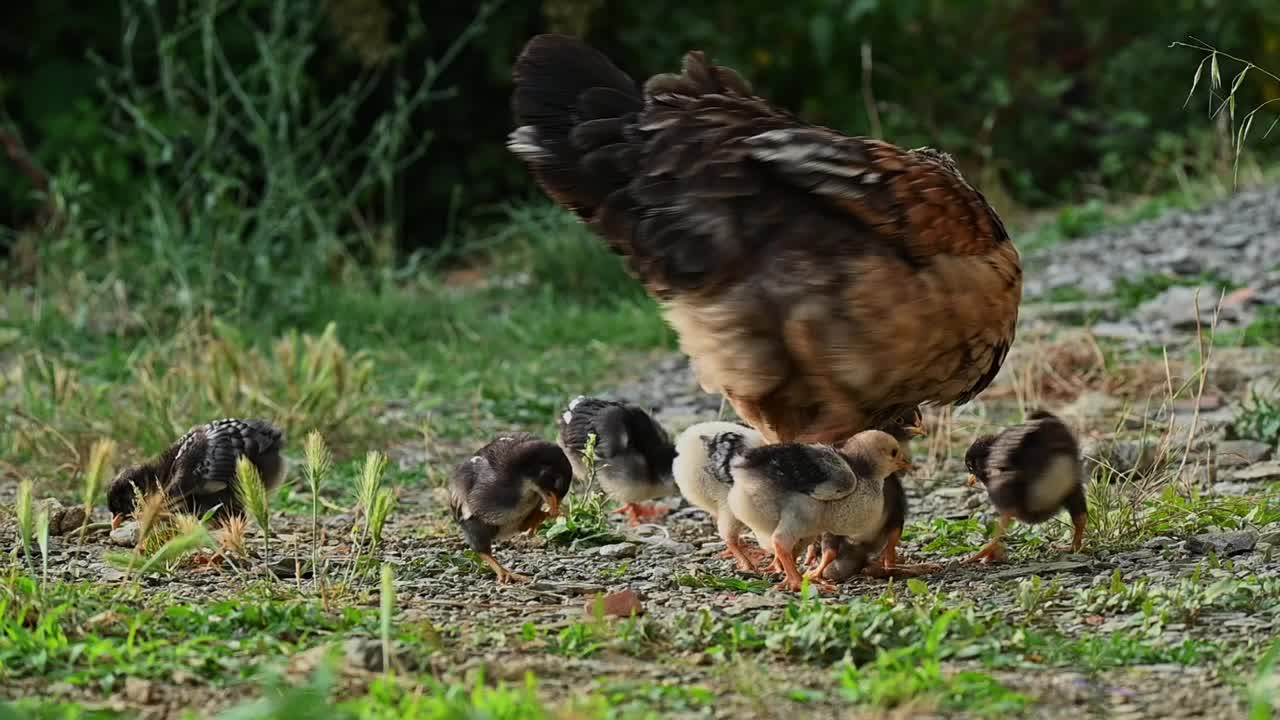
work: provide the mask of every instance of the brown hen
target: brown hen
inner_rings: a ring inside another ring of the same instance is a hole
[[[682,74],[655,75],[641,88],[602,54],[571,36],[541,35],[530,40],[515,65],[514,110],[518,124],[507,146],[526,163],[549,197],[573,211],[609,244],[662,305],[705,391],[723,393],[740,415],[772,442],[840,442],[920,404],[962,404],[981,392],[995,377],[1013,339],[1022,287],[1019,256],[994,209],[961,176],[948,155],[929,149],[910,150],[808,124],[756,96],[735,70],[712,65],[701,51],[686,54]]]

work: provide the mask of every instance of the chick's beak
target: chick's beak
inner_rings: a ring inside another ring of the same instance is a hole
[[[113,531],[119,528],[122,523],[124,519],[124,515],[113,515],[112,522],[112,529]]]
[[[915,470],[913,463],[908,459],[904,458],[900,458],[897,463],[897,467],[899,471],[909,472]]]
[[[547,504],[548,505],[549,517],[557,517],[560,513],[560,500],[554,492],[541,491],[539,493]]]
[[[977,477],[971,473],[966,477],[966,485],[969,487],[975,487],[978,485],[979,481]]]
[[[922,437],[927,434],[922,424],[916,424],[905,428],[906,433],[911,437]]]

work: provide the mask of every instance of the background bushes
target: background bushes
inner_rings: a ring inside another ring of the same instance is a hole
[[[998,202],[1037,206],[1111,192],[1156,191],[1184,174],[1216,169],[1227,155],[1200,102],[1182,107],[1199,54],[1168,44],[1191,35],[1265,66],[1280,66],[1280,5],[1270,0],[1181,0],[1101,3],[1084,0],[832,0],[688,2],[684,0],[510,0],[500,4],[379,0],[125,0],[110,2],[56,0],[45,3],[8,3],[0,13],[0,129],[26,149],[51,182],[61,214],[80,212],[82,241],[126,253],[132,245],[173,246],[225,268],[237,247],[250,247],[235,273],[344,273],[344,267],[423,249],[450,251],[470,226],[506,216],[498,208],[533,196],[526,175],[502,147],[509,128],[510,62],[530,34],[550,30],[583,34],[638,77],[675,68],[686,48],[701,48],[743,72],[760,92],[812,120],[853,133],[877,134],[906,146],[933,144],[952,152]],[[19,231],[53,210],[33,192],[38,179],[0,155],[0,224]],[[1241,96],[1257,102],[1280,97],[1280,87],[1255,73],[1246,78]],[[12,249],[18,235],[10,231],[1,242]],[[1275,136],[1255,149],[1274,152]]]

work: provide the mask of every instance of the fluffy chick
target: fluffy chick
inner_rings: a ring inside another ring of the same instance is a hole
[[[1013,517],[1031,525],[1046,521],[1065,508],[1070,513],[1074,528],[1071,550],[1078,551],[1082,545],[1087,518],[1087,505],[1078,442],[1070,430],[1059,418],[1044,410],[1037,410],[1029,415],[1025,423],[976,440],[966,453],[965,462],[969,472],[968,485],[973,486],[980,482],[986,487],[989,497],[1001,516],[995,535],[986,547],[971,558],[968,562],[998,560],[1003,557],[1002,537]]]
[[[506,569],[492,556],[493,541],[507,538],[519,532],[535,530],[544,519],[558,515],[561,501],[568,493],[573,478],[571,465],[562,450],[554,444],[527,433],[514,433],[493,440],[455,468],[450,484],[450,509],[468,544],[495,572],[499,582],[504,584],[527,579]],[[545,511],[541,508],[544,500],[549,508]]]
[[[631,525],[638,525],[641,520],[662,516],[667,511],[640,503],[675,493],[672,472],[675,450],[668,434],[648,413],[638,407],[626,403],[579,396],[573,400],[558,421],[559,433],[558,442],[571,462],[575,476],[582,478],[587,476],[585,456],[590,436],[596,435],[595,453],[597,476],[605,493],[624,505],[616,512],[628,514]]]
[[[746,526],[735,517],[728,504],[729,492],[733,484],[731,462],[748,450],[765,444],[763,436],[757,431],[747,426],[732,422],[712,421],[696,424],[686,429],[677,439],[675,445],[676,455],[673,468],[674,480],[682,495],[692,504],[709,513],[716,523],[719,535],[726,545],[725,557],[735,558],[738,569],[755,572],[756,568],[754,561],[763,559],[764,550],[757,550],[757,557],[753,559],[743,546],[740,537]]]
[[[257,469],[269,492],[278,486],[285,473],[285,462],[280,453],[285,441],[282,431],[265,421],[225,418],[192,428],[153,461],[124,469],[114,478],[108,490],[108,506],[113,516],[113,527],[117,527],[128,516],[133,514],[137,496],[163,490],[176,507],[199,517],[216,508],[215,518],[220,521],[243,513],[238,491],[236,465],[240,457],[246,457]]]
[[[802,582],[793,553],[798,543],[819,538],[824,533],[848,537],[857,542],[870,541],[880,529],[884,510],[884,479],[895,472],[911,468],[895,439],[882,431],[870,429],[852,437],[839,449],[821,445],[789,444],[768,445],[748,450],[730,464],[734,482],[728,501],[734,515],[752,529],[759,538],[768,538],[786,576],[779,586],[798,592]],[[808,576],[819,587],[831,588],[813,571]]]

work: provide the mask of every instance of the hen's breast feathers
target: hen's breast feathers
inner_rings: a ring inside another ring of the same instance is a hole
[[[663,305],[706,390],[725,392],[744,419],[776,440],[841,441],[903,404],[966,402],[992,382],[1012,341],[1021,294],[1020,259],[997,214],[942,153],[901,148],[812,126],[756,97],[737,72],[710,64],[700,51],[686,54],[682,73],[653,76],[642,90],[600,54],[575,39],[542,35],[530,42],[516,66],[515,110],[520,125],[509,146],[526,161],[549,195],[576,212],[601,234]]]

